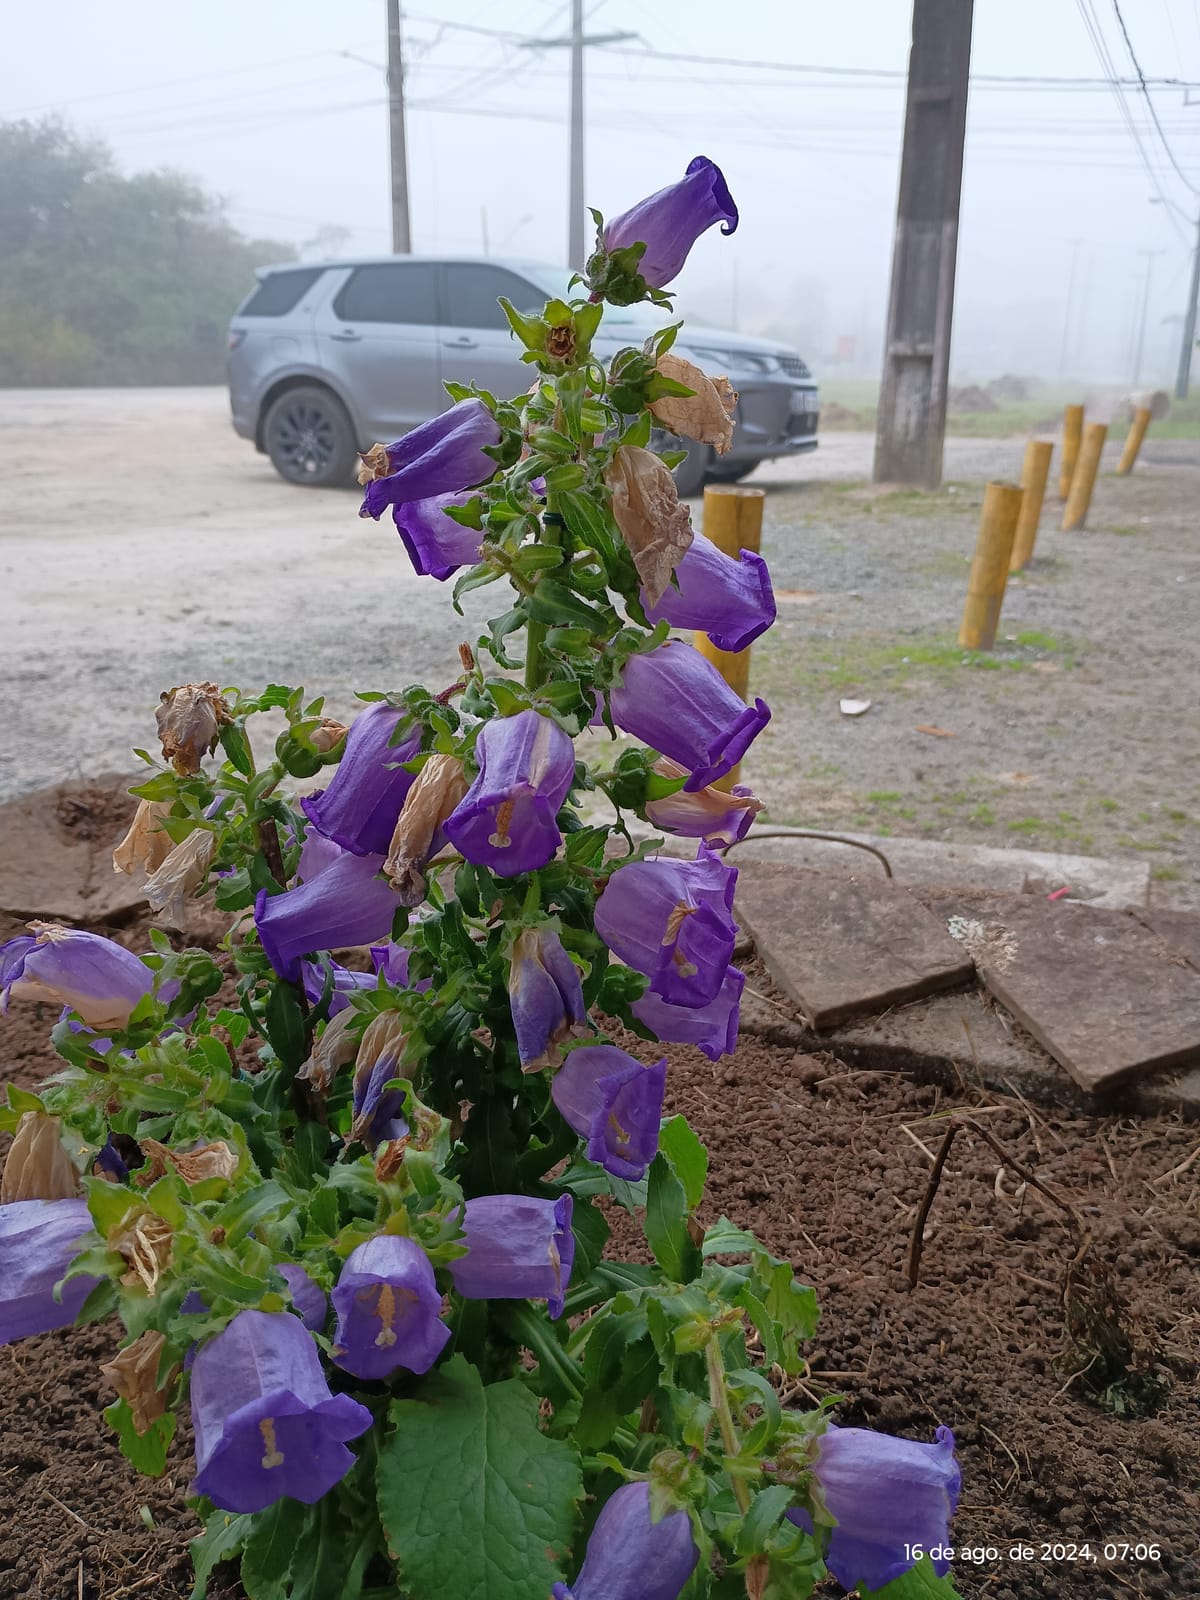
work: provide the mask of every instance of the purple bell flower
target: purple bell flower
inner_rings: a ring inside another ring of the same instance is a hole
[[[78,1012],[88,1028],[105,1033],[125,1028],[135,1006],[153,989],[154,973],[135,955],[104,936],[47,922],[32,922],[30,934],[17,936],[0,946],[0,1014],[8,1012],[10,997],[55,1003]]]
[[[463,566],[474,566],[479,560],[483,532],[460,524],[446,514],[448,508],[466,505],[471,497],[468,493],[455,493],[406,502],[393,506],[393,519],[416,573],[444,581]]]
[[[687,1511],[668,1512],[657,1522],[652,1521],[649,1484],[643,1480],[624,1484],[614,1492],[601,1511],[590,1535],[582,1568],[572,1586],[556,1583],[551,1590],[552,1600],[676,1600],[700,1559]]]
[[[328,1013],[331,1018],[349,1006],[354,992],[377,989],[377,973],[351,970],[327,958],[323,961],[302,961],[301,966],[301,980],[307,1000],[315,1006],[319,1001],[324,990],[327,973],[331,968],[333,976],[333,984]]]
[[[614,1045],[583,1046],[571,1052],[551,1083],[552,1099],[569,1126],[587,1141],[586,1156],[614,1176],[635,1181],[641,1178],[657,1152],[666,1076],[666,1058],[649,1067]]]
[[[562,1041],[586,1031],[587,1016],[580,974],[553,928],[545,925],[521,930],[513,945],[508,983],[510,1006],[522,1069],[528,1073],[550,1065],[551,1054]]]
[[[725,979],[713,1000],[699,1007],[670,1004],[650,990],[632,1004],[633,1014],[663,1042],[693,1044],[713,1062],[734,1051],[738,1036],[740,997],[745,985],[745,977],[739,969],[729,966]]]
[[[247,1310],[238,1313],[223,1331],[197,1351],[191,1370],[191,1402],[197,1469],[193,1492],[209,1497],[221,1510],[247,1514],[260,1511],[286,1497],[308,1504],[316,1502],[347,1474],[356,1459],[345,1443],[371,1428],[372,1412],[345,1394],[331,1394],[312,1336],[294,1315]]]
[[[820,1438],[814,1470],[827,1510],[837,1519],[825,1557],[826,1567],[846,1590],[855,1591],[860,1582],[868,1591],[884,1587],[916,1564],[906,1553],[906,1547],[921,1543],[927,1548],[949,1542],[949,1530],[961,1487],[961,1473],[954,1454],[955,1442],[950,1428],[939,1427],[932,1445],[857,1428],[830,1426]],[[813,1524],[805,1511],[797,1509],[787,1513],[789,1519],[811,1532]],[[950,1562],[939,1559],[932,1562],[939,1577],[946,1573]]]
[[[770,711],[761,698],[749,707],[730,689],[714,666],[690,645],[675,640],[650,652],[630,656],[619,683],[609,694],[612,719],[621,729],[684,766],[691,774],[684,787],[691,792],[712,784],[732,770],[770,718]]]
[[[575,1242],[571,1227],[573,1200],[569,1194],[552,1200],[520,1195],[492,1195],[470,1199],[465,1203],[463,1225],[468,1254],[451,1262],[450,1269],[457,1292],[467,1299],[546,1298],[551,1319],[561,1315],[574,1259]]]
[[[297,1264],[287,1262],[278,1264],[278,1269],[288,1286],[291,1296],[293,1309],[299,1315],[304,1327],[314,1332],[319,1332],[323,1329],[328,1316],[329,1306],[328,1298],[302,1267]]]
[[[446,836],[467,860],[507,877],[544,867],[554,856],[562,838],[555,819],[575,774],[574,744],[555,722],[532,709],[484,723],[474,749],[479,771],[468,792],[444,824]]]
[[[432,1366],[451,1334],[440,1317],[441,1297],[436,1287],[433,1269],[425,1252],[413,1240],[385,1233],[356,1248],[346,1260],[332,1294],[337,1321],[331,1355],[340,1367],[363,1379],[385,1378],[399,1366],[421,1375]]]
[[[0,1344],[72,1325],[89,1292],[102,1280],[90,1275],[75,1278],[64,1284],[61,1300],[55,1300],[53,1290],[79,1252],[77,1246],[93,1227],[87,1204],[84,1198],[64,1198],[56,1200],[20,1200],[0,1205]]]
[[[302,883],[310,881],[341,857],[344,848],[323,834],[314,826],[309,826],[306,831],[295,871],[295,882]],[[320,792],[310,797],[315,801],[320,798]]]
[[[656,607],[645,607],[648,620],[653,624],[665,619],[673,628],[697,629],[705,633],[719,649],[734,652],[744,649],[770,627],[776,619],[776,605],[767,565],[759,554],[743,549],[735,561],[701,534],[697,533],[674,570],[678,586],[669,583]]]
[[[663,857],[629,863],[614,872],[595,906],[595,929],[617,958],[649,977],[649,988],[673,1006],[703,1006],[714,1000],[725,981],[737,930],[731,912],[737,871],[701,843],[695,862]]]
[[[409,987],[408,969],[411,952],[408,946],[392,941],[371,946],[369,952],[376,975],[392,987],[401,988]],[[431,980],[423,979],[412,985],[414,989],[421,991],[430,988]]]
[[[694,242],[711,226],[720,220],[723,234],[730,235],[738,228],[738,212],[721,170],[707,157],[699,156],[690,161],[683,179],[645,198],[628,211],[608,220],[601,235],[604,249],[611,252],[643,241],[647,246],[637,269],[649,286],[662,289],[682,270]]]
[[[255,903],[255,922],[260,940],[274,970],[289,982],[300,982],[304,955],[337,947],[362,944],[387,935],[400,902],[395,890],[379,876],[382,857],[347,853],[312,880],[273,896],[261,890]]]
[[[365,456],[363,474],[376,474],[367,482],[360,516],[378,519],[386,507],[456,493],[490,479],[498,469],[495,460],[484,451],[501,443],[501,429],[483,401],[474,397],[463,400],[385,447],[377,446]]]
[[[389,1090],[385,1086],[400,1075],[400,1061],[407,1039],[402,1017],[395,1011],[379,1012],[366,1027],[357,1051],[353,1085],[354,1118],[349,1133],[351,1142],[360,1142],[373,1152],[382,1141],[403,1138],[408,1133],[408,1124],[400,1114],[404,1103],[404,1091],[395,1089]]]
[[[360,855],[386,855],[405,797],[415,778],[401,765],[419,754],[421,728],[415,727],[395,744],[391,741],[404,714],[380,700],[356,717],[346,738],[344,752],[327,789],[301,797],[301,807],[315,828],[344,849]]]

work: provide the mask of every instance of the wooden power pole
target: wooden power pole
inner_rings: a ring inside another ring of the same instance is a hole
[[[387,80],[389,103],[389,132],[392,244],[393,254],[411,254],[411,230],[410,226],[404,92],[404,75],[399,0],[386,0],[387,26]]]
[[[941,481],[973,8],[973,0],[914,0],[905,125],[874,468],[874,479],[937,487]]]

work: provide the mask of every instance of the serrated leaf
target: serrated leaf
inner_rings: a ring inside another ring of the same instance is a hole
[[[660,1132],[659,1147],[684,1191],[685,1203],[689,1213],[697,1208],[703,1197],[708,1167],[708,1157],[705,1147],[682,1115],[675,1115],[664,1124]]]
[[[253,1531],[246,1540],[241,1569],[242,1581],[250,1600],[287,1600],[290,1591],[289,1582],[303,1529],[311,1508],[291,1499],[285,1498],[253,1517]]]
[[[188,1543],[196,1576],[189,1600],[204,1600],[207,1590],[207,1581],[215,1565],[236,1555],[252,1532],[254,1519],[247,1515],[234,1515],[214,1508],[209,1517],[202,1534]]]
[[[396,1400],[389,1411],[394,1430],[381,1448],[378,1472],[379,1511],[402,1589],[414,1600],[523,1600],[546,1593],[562,1579],[576,1523],[575,1506],[583,1491],[579,1456],[572,1447],[539,1431],[537,1400],[518,1379],[484,1386],[476,1369],[459,1355],[422,1384],[421,1398]]]
[[[687,1208],[683,1189],[663,1154],[659,1153],[649,1168],[644,1228],[645,1236],[659,1265],[669,1278],[680,1283],[689,1282],[700,1269],[701,1257],[687,1230]]]
[[[795,1491],[790,1484],[774,1484],[756,1493],[737,1532],[735,1545],[738,1555],[753,1555],[767,1552],[770,1536],[794,1501]]]
[[[104,1410],[104,1418],[117,1433],[122,1454],[133,1464],[137,1471],[147,1476],[158,1477],[165,1471],[167,1453],[176,1428],[176,1415],[169,1410],[153,1421],[145,1432],[140,1434],[136,1431],[131,1410],[126,1400],[120,1399]]]

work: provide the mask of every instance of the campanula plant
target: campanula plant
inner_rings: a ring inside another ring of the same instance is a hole
[[[362,457],[363,516],[379,520],[378,551],[464,593],[498,584],[504,596],[480,638],[448,647],[443,683],[370,688],[347,725],[298,688],[246,694],[201,679],[165,690],[155,716],[163,760],[151,759],[114,866],[144,873],[151,906],[177,923],[198,894],[230,919],[215,955],[154,931],[145,950],[44,923],[0,947],[0,1004],[55,1003],[61,1070],[34,1095],[10,1087],[0,1127],[14,1134],[0,1189],[0,1343],[117,1314],[126,1332],[103,1369],[120,1446],[144,1473],[163,1472],[180,1409],[189,1407],[195,1437],[196,1600],[218,1562],[237,1561],[250,1600],[800,1600],[827,1577],[896,1599],[955,1592],[909,1545],[945,1541],[960,1482],[948,1429],[932,1444],[830,1426],[830,1405],[804,1412],[780,1404],[778,1377],[802,1374],[817,1315],[814,1293],[737,1222],[700,1219],[708,1156],[682,1116],[664,1116],[670,1069],[659,1043],[695,1045],[713,1061],[735,1047],[744,977],[734,962],[736,870],[723,857],[762,809],[750,790],[726,781],[771,715],[762,700],[746,706],[674,627],[699,628],[733,651],[771,626],[776,607],[765,562],[746,551],[733,562],[697,535],[675,491],[664,429],[723,447],[737,406],[727,381],[671,355],[670,284],[703,231],[739,220],[721,170],[699,156],[681,179],[605,223],[583,276],[535,315],[501,301],[531,380],[515,401],[454,384],[445,414]],[[607,303],[661,306],[664,326],[602,364],[591,347]],[[608,1236],[621,1209],[642,1226],[641,1260],[622,1260]]]

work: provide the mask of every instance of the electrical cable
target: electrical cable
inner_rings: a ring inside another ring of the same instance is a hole
[[[1175,171],[1193,195],[1200,195],[1200,191],[1190,180],[1179,165],[1161,124],[1148,87],[1146,79],[1137,56],[1118,0],[1111,1],[1131,60],[1137,74],[1139,86],[1163,147]]]

